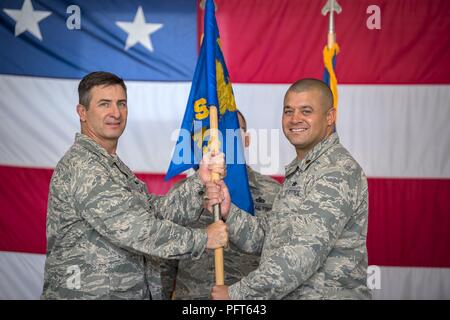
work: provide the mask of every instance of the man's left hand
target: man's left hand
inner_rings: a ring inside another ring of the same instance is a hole
[[[224,181],[220,180],[219,182],[210,182],[206,183],[206,194],[204,200],[204,206],[209,212],[213,212],[213,207],[216,203],[221,205],[221,214],[222,218],[226,220],[230,211],[231,202],[231,198],[227,187]]]
[[[216,285],[212,288],[211,293],[211,299],[214,300],[230,300],[230,298],[227,285]]]

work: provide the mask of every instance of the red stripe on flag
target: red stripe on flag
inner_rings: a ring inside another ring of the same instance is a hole
[[[369,178],[369,228],[367,244],[370,264],[389,266],[413,266],[450,267],[449,245],[450,241],[450,210],[447,199],[450,194],[450,179],[407,179]],[[0,251],[45,253],[45,224],[48,190],[52,169],[35,169],[0,166],[0,233]],[[163,182],[164,174],[138,173],[137,176],[147,184],[150,192],[164,195],[172,185],[184,176],[179,176],[167,182]],[[281,182],[283,177],[274,177]]]
[[[46,253],[46,216],[49,186],[53,169],[45,169],[25,168],[6,166],[0,166],[0,251],[4,251],[38,253]],[[149,192],[156,194],[165,194],[174,183],[184,178],[183,175],[176,176],[168,182],[164,181],[165,174],[159,174],[137,173],[138,177],[148,185]]]
[[[24,168],[5,166],[0,166],[0,251],[11,251],[37,253],[46,253],[46,214],[49,185],[53,169],[44,169]]]
[[[390,179],[382,178],[378,179],[372,178],[369,182],[369,220],[367,245],[369,254],[369,264],[388,266],[443,267],[450,267],[450,207],[448,199],[450,195],[450,179]]]
[[[146,183],[149,192],[155,194],[162,195],[166,194],[173,185],[177,182],[185,178],[186,175],[181,174],[174,177],[168,181],[164,181],[165,174],[149,173],[136,173],[136,176],[141,180]]]
[[[450,9],[450,0],[400,0],[396,1],[380,0],[339,0],[343,12],[335,17],[335,27],[341,51],[337,58],[336,72],[339,84],[439,84],[450,83],[450,32],[450,20],[448,16]],[[322,78],[323,68],[322,51],[327,42],[328,18],[320,14],[325,1],[309,0],[302,1],[294,0],[263,1],[257,0],[215,0],[218,6],[217,17],[221,38],[221,42],[232,83],[291,83],[303,77]],[[381,30],[368,30],[367,21],[371,14],[365,13],[370,5],[376,5],[380,8]],[[203,31],[201,17],[203,12],[199,11],[198,28],[199,38]]]

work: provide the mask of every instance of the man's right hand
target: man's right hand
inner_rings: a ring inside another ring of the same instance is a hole
[[[230,195],[227,187],[224,181],[222,180],[216,182],[210,182],[206,183],[205,203],[204,204],[208,211],[213,212],[212,206],[216,204],[220,204],[221,208],[221,216],[226,220],[230,211],[231,201]]]
[[[226,170],[225,157],[224,153],[221,152],[217,154],[209,153],[205,153],[200,163],[200,167],[198,171],[200,179],[203,185],[212,180],[213,174],[218,174],[219,179],[223,179],[226,175]]]
[[[224,222],[219,220],[211,224],[206,228],[207,234],[207,243],[206,248],[209,249],[216,249],[222,247],[227,246],[228,242],[228,235],[227,226]]]

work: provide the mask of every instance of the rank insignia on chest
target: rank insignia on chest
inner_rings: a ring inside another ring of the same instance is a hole
[[[260,197],[259,196],[256,200],[255,198],[255,202],[261,203],[265,203],[265,200]]]

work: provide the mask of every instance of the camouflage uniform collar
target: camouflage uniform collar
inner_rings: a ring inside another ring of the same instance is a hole
[[[299,166],[301,161],[296,157],[295,157],[293,161],[285,167],[285,177],[287,177],[296,171]]]
[[[85,148],[91,152],[97,155],[102,162],[106,162],[109,166],[113,166],[115,163],[119,168],[119,169],[125,173],[129,176],[131,172],[122,162],[117,155],[110,155],[105,149],[92,139],[86,135],[80,133],[76,133],[75,139],[76,143]]]
[[[98,155],[104,156],[105,157],[110,158],[112,157],[105,149],[92,139],[86,135],[81,133],[76,133],[75,141],[78,144],[92,152]]]
[[[335,132],[330,135],[330,136],[326,138],[316,145],[313,149],[309,151],[304,159],[300,160],[296,157],[290,164],[286,166],[285,171],[285,176],[287,177],[293,173],[299,168],[301,171],[305,171],[309,166],[312,163],[316,160],[327,150],[332,146],[339,143],[339,139],[338,134]]]

